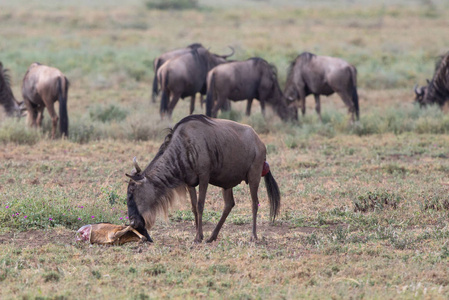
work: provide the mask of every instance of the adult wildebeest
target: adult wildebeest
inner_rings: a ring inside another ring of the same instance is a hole
[[[437,62],[434,74],[432,80],[428,81],[428,85],[418,88],[415,86],[416,101],[419,102],[421,106],[435,103],[442,107],[449,99],[449,52],[440,58]]]
[[[203,238],[202,218],[208,184],[212,184],[221,188],[225,204],[222,216],[207,242],[215,241],[219,232],[228,215],[235,204],[232,188],[244,181],[249,185],[252,202],[253,223],[252,228],[252,238],[257,240],[256,223],[259,200],[257,195],[261,176],[265,175],[265,180],[270,206],[270,216],[273,221],[278,214],[280,206],[280,194],[277,184],[272,175],[266,162],[266,150],[265,146],[251,127],[227,120],[212,119],[203,115],[190,115],[177,123],[167,136],[155,157],[143,172],[134,159],[134,169],[131,175],[126,174],[130,179],[127,192],[128,215],[130,220],[130,225],[150,240],[147,230],[151,229],[155,222],[157,213],[161,211],[167,214],[168,209],[177,195],[185,196],[186,188],[189,192],[197,230],[195,242],[201,242]],[[199,196],[197,200],[195,186],[199,186]]]
[[[58,117],[54,108],[54,102],[59,101],[59,110],[60,128],[61,134],[68,136],[68,124],[67,101],[69,82],[62,72],[55,68],[46,66],[39,63],[32,63],[28,69],[23,80],[22,93],[26,107],[28,111],[29,125],[41,127],[44,109],[47,108],[52,120],[52,130],[51,137],[54,138],[58,121]]]
[[[211,53],[203,47],[199,47],[185,54],[181,55],[169,60],[160,67],[157,74],[159,81],[161,85],[162,95],[160,111],[162,117],[166,112],[170,119],[174,108],[180,98],[191,97],[190,114],[194,112],[194,105],[195,95],[199,92],[204,95],[206,92],[206,80],[208,71],[220,64],[227,62],[226,59],[229,55],[221,56]]]
[[[191,51],[192,49],[203,48],[202,44],[198,43],[194,43],[184,48],[177,49],[164,53],[158,57],[153,61],[154,75],[152,91],[152,102],[154,103],[158,94],[158,80],[157,73],[159,68],[167,61],[171,59],[180,55],[185,54]]]
[[[289,108],[278,84],[276,68],[261,58],[256,57],[243,61],[237,61],[217,66],[208,73],[207,84],[206,109],[206,115],[216,117],[219,108],[224,104],[227,99],[234,101],[238,101],[247,99],[248,101],[246,114],[249,115],[253,98],[259,99],[264,114],[265,101],[272,106],[282,120],[295,119],[294,108]]]
[[[4,69],[2,64],[0,61],[0,104],[4,109],[7,116],[15,116],[20,117],[23,110],[23,102],[18,102],[15,98],[11,89],[10,82],[10,78],[8,73],[8,69]]]
[[[321,121],[320,95],[324,95],[328,96],[336,92],[347,106],[353,122],[355,116],[358,121],[359,117],[359,105],[357,89],[356,68],[342,59],[325,56],[318,56],[308,52],[304,52],[298,56],[290,65],[284,93],[287,98],[291,101],[295,101],[299,99],[302,113],[305,114],[305,99],[307,95],[314,94],[316,105],[316,110]]]

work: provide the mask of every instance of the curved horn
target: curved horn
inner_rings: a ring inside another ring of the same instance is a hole
[[[421,93],[423,93],[421,88],[418,88],[418,84],[417,83],[414,87],[414,90],[415,94],[419,96],[423,94]]]
[[[137,173],[141,173],[142,170],[141,169],[138,165],[137,160],[137,159],[136,157],[133,158],[133,162],[134,168],[135,168]]]
[[[222,58],[226,59],[234,54],[235,52],[234,48],[230,46],[227,46],[232,50],[231,54],[227,55],[223,55],[221,56]]]

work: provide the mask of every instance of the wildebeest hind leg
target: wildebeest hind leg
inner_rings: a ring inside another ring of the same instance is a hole
[[[58,117],[54,109],[54,108],[53,104],[49,104],[48,106],[47,104],[47,108],[52,120],[52,132],[51,136],[53,140],[55,137],[56,130],[58,121]],[[40,128],[40,125],[38,121],[38,125]]]
[[[221,217],[212,234],[210,237],[207,241],[209,243],[216,240],[219,232],[227,217],[232,209],[235,205],[232,188],[228,189],[222,189],[222,192],[224,200],[224,209]]]
[[[348,94],[344,92],[337,92],[337,93],[341,98],[347,107],[348,108],[348,112],[351,116],[351,123],[353,123],[355,119],[355,109],[354,105],[351,100],[351,96]]]
[[[256,228],[257,220],[257,215],[259,203],[258,196],[258,186],[259,188],[261,170],[259,169],[258,168],[258,172],[259,173],[250,175],[249,183],[250,191],[252,202],[253,225],[252,228],[252,240],[257,240],[257,232]],[[251,181],[251,178],[255,178],[253,179]]]
[[[195,226],[197,230],[198,228],[198,220],[197,203],[197,196],[196,191],[194,187],[189,187],[188,189],[191,201],[192,209],[193,215],[194,213],[195,221]]]
[[[180,97],[181,96],[174,93],[173,92],[173,96],[170,102],[169,103],[167,108],[167,112],[169,119],[171,119],[172,113],[174,109],[174,108],[179,100]]]
[[[212,110],[211,116],[215,118],[217,117],[218,111],[221,108],[225,105],[225,101],[227,101],[228,100],[224,97],[220,95],[218,95],[218,98]]]

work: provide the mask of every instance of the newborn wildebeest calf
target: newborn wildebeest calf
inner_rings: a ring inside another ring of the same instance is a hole
[[[127,174],[130,178],[127,194],[128,215],[130,220],[130,225],[150,240],[147,230],[151,229],[155,222],[156,214],[161,211],[167,214],[168,209],[178,194],[184,196],[187,188],[189,192],[197,231],[195,242],[200,243],[203,239],[202,218],[207,189],[209,183],[222,188],[223,197],[225,203],[223,213],[208,242],[216,240],[219,232],[228,215],[235,204],[232,188],[244,181],[249,185],[252,202],[253,223],[252,238],[257,240],[256,223],[259,200],[257,195],[261,176],[265,176],[265,180],[270,206],[270,216],[273,221],[279,212],[280,202],[280,192],[266,162],[266,147],[252,128],[229,120],[214,119],[201,115],[191,115],[178,122],[167,136],[155,157],[145,170],[141,170],[134,158],[134,169],[131,175]],[[198,200],[195,187],[199,185],[199,196]]]

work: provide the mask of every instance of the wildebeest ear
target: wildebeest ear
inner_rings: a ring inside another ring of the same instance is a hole
[[[430,80],[428,79],[426,79],[427,84],[429,85],[430,84]]]
[[[137,174],[124,174],[128,177],[134,182],[137,184],[142,184],[143,182],[146,178],[143,174],[135,173]]]

